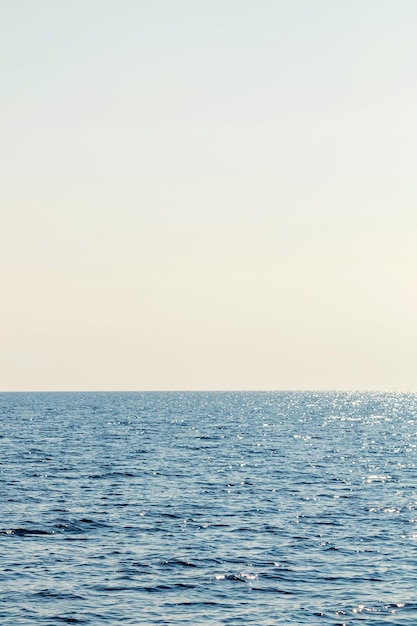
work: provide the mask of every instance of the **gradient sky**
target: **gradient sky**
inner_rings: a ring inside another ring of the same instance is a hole
[[[417,76],[417,1],[411,0],[47,0],[0,0],[1,183],[0,262],[1,279],[0,336],[0,390],[312,389],[417,389]]]

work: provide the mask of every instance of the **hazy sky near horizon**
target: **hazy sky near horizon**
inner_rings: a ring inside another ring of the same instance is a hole
[[[417,175],[417,1],[408,0],[0,0],[1,137],[0,234],[1,305],[0,312],[0,390],[297,389],[417,389]]]

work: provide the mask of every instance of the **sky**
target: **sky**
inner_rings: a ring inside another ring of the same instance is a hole
[[[105,390],[338,389],[417,390],[417,244],[417,3],[413,0],[56,0],[0,0],[0,290],[0,391]]]

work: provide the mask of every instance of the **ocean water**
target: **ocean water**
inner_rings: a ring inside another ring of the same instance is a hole
[[[416,394],[272,392],[174,393],[0,393],[0,622],[1,626],[77,624],[94,625],[155,625],[165,624],[222,625],[417,625],[417,398]]]

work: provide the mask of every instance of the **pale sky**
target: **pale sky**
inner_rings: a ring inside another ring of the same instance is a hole
[[[1,185],[0,260],[0,390],[373,389],[417,390],[417,1],[411,0],[0,0]]]

